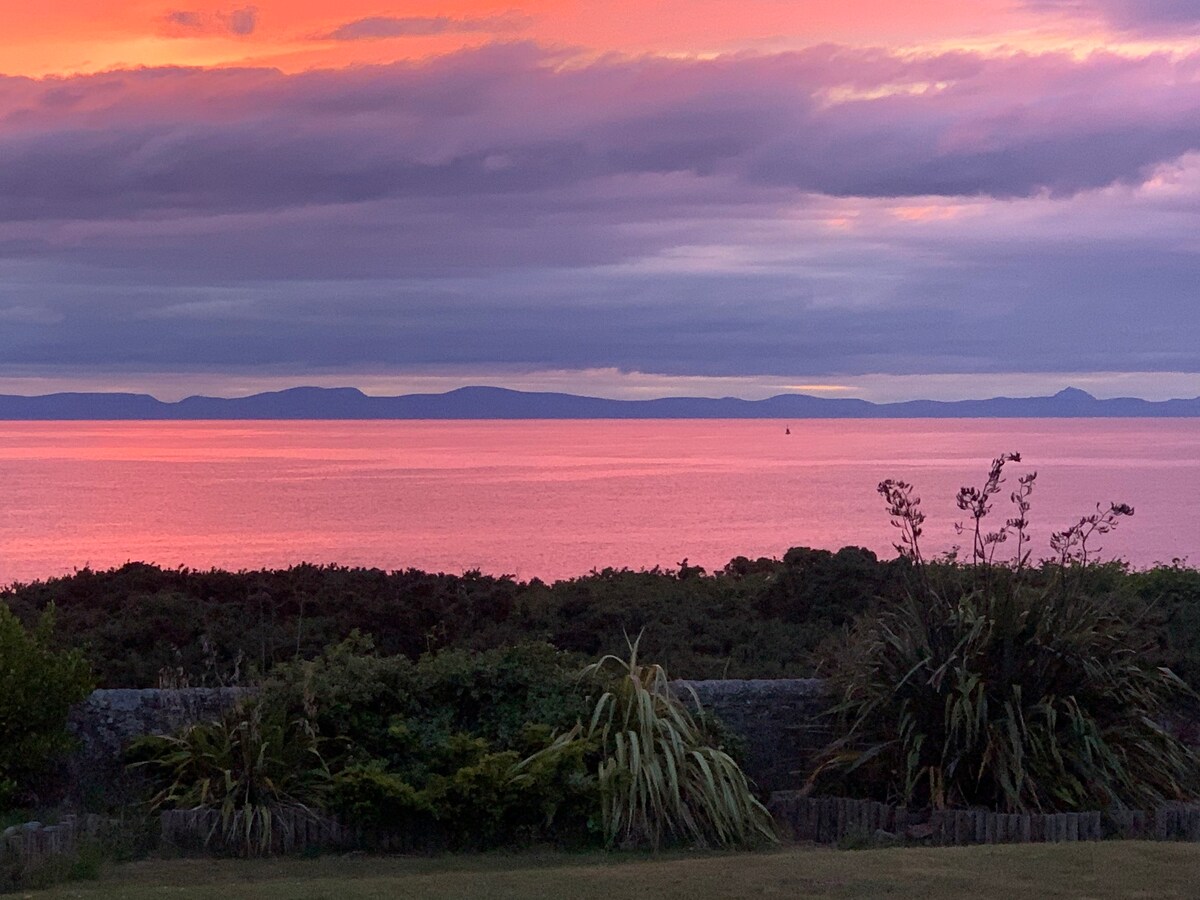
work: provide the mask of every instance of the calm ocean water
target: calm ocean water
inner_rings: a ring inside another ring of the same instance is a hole
[[[1027,462],[1010,473],[1038,470],[1033,512],[1035,549],[1048,552],[1047,535],[1103,502],[1118,500],[1134,505],[1137,513],[1104,542],[1105,553],[1141,566],[1182,556],[1200,564],[1200,421],[1196,420],[763,421],[0,423],[0,583],[143,560],[169,566],[241,568],[284,565],[304,561],[459,572],[467,568],[545,579],[583,574],[595,567],[673,565],[684,559],[712,569],[739,555],[781,555],[788,547],[861,545],[891,555],[892,532],[874,487],[886,476],[915,482],[929,518],[927,552],[954,544],[955,492],[960,484],[981,482],[990,459],[1001,451],[1020,450]],[[1006,500],[995,507],[997,524],[1009,509]]]

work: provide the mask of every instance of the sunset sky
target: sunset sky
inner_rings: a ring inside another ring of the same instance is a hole
[[[728,393],[754,398],[789,390],[878,399],[1048,393],[1071,383],[1102,396],[1200,396],[1200,0],[643,0],[490,2],[57,0],[43,5],[0,0],[0,393],[132,389],[171,399],[191,393],[234,394],[298,384],[355,385],[376,393],[441,390],[473,382],[619,396]]]

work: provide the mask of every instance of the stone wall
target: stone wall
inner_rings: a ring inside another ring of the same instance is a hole
[[[97,690],[71,711],[67,727],[77,742],[77,749],[68,761],[66,774],[71,794],[80,800],[95,791],[102,791],[109,799],[118,800],[130,789],[130,780],[122,764],[122,752],[133,739],[146,735],[171,733],[186,725],[217,718],[245,692],[239,688],[194,688],[181,690],[143,689]]]
[[[822,716],[830,702],[825,682],[818,679],[791,679],[783,680],[737,680],[675,681],[678,694],[687,700],[693,691],[703,707],[721,719],[744,743],[743,765],[747,773],[764,792],[793,790],[801,787],[817,752],[831,739],[828,717]],[[216,718],[245,692],[240,688],[198,688],[178,690],[98,690],[72,712],[69,728],[81,744],[66,773],[77,796],[90,789],[102,789],[111,794],[115,785],[126,784],[120,762],[122,750],[132,739],[148,734],[169,733],[187,724]],[[1195,745],[1200,745],[1200,714],[1170,723],[1175,734]]]
[[[818,716],[828,706],[823,682],[814,679],[785,680],[676,681],[678,692],[687,699],[693,690],[705,709],[719,717],[744,743],[744,767],[763,791],[786,790],[800,786],[813,754],[830,739],[825,721]],[[230,688],[196,688],[176,690],[98,690],[73,710],[68,727],[80,744],[69,765],[69,779],[77,796],[99,788],[111,793],[126,781],[121,765],[121,754],[130,741],[143,735],[169,733],[191,723],[214,719],[238,700],[244,689]]]
[[[216,718],[235,703],[245,690],[238,688],[193,688],[177,690],[155,689],[96,690],[87,699],[72,710],[67,727],[79,742],[81,756],[96,760],[116,758],[132,738],[152,734],[170,733],[185,725]]]
[[[716,715],[744,742],[743,768],[763,791],[782,791],[800,787],[811,768],[813,757],[831,738],[828,721],[822,714],[830,705],[825,682],[819,679],[787,679],[783,680],[738,680],[682,681],[674,683],[678,693],[686,698],[693,690],[704,709]]]

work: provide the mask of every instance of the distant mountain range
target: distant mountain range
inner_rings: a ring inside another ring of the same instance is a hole
[[[147,394],[103,393],[61,393],[31,397],[0,394],[0,420],[225,420],[272,419],[377,420],[401,419],[720,419],[1055,417],[1200,417],[1200,398],[1151,401],[1134,398],[1098,399],[1084,391],[1069,387],[1052,396],[953,401],[918,400],[894,403],[872,403],[864,400],[816,397],[802,394],[785,394],[754,401],[732,398],[666,398],[650,400],[617,400],[558,393],[524,392],[491,387],[467,387],[440,394],[414,394],[391,397],[367,396],[357,389],[301,387],[238,398],[191,397],[175,402],[162,402]]]

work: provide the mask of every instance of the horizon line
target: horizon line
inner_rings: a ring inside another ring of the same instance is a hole
[[[148,399],[165,406],[177,406],[193,401],[231,402],[309,392],[327,396],[352,393],[367,400],[396,400],[410,398],[444,398],[471,392],[493,392],[500,394],[530,397],[555,397],[623,404],[700,401],[758,404],[785,398],[805,398],[825,404],[863,404],[876,407],[892,407],[915,403],[945,405],[1011,400],[1024,401],[1072,398],[1084,402],[1108,403],[1126,401],[1154,404],[1200,401],[1200,396],[1178,396],[1155,400],[1132,394],[1100,398],[1086,390],[1069,384],[1050,394],[1026,394],[1006,393],[951,399],[940,399],[923,396],[878,401],[856,396],[829,396],[824,394],[852,390],[844,386],[805,385],[799,390],[782,390],[764,397],[750,398],[733,394],[665,394],[647,397],[615,397],[564,390],[516,388],[484,383],[466,384],[441,391],[410,391],[402,393],[371,393],[353,384],[325,385],[301,383],[275,389],[231,394],[197,393],[170,400],[163,400],[150,391],[63,390],[32,394],[0,392],[0,399],[31,401],[70,397],[85,398],[110,397]]]

